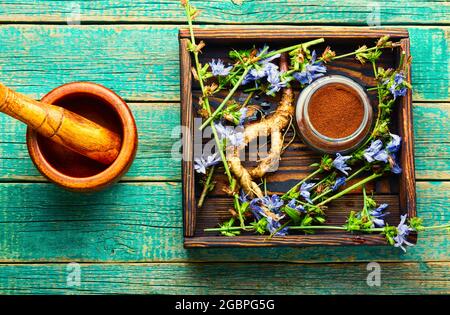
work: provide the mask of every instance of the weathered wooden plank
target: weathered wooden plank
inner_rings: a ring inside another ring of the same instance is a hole
[[[416,103],[413,108],[413,112],[415,140],[414,150],[415,150],[416,179],[450,179],[450,104],[438,103]]]
[[[444,1],[402,0],[394,1],[374,1],[367,3],[356,0],[319,1],[315,0],[294,1],[284,0],[243,0],[241,5],[237,5],[230,0],[194,0],[190,2],[203,11],[198,20],[199,22],[216,23],[249,23],[312,24],[316,23],[350,25],[363,25],[379,23],[383,25],[402,24],[445,24],[450,23],[449,15],[450,11],[448,4]],[[49,0],[34,1],[32,6],[26,0],[11,0],[0,7],[0,21],[5,22],[13,21],[18,22],[63,22],[77,20],[84,22],[100,21],[117,22],[183,22],[185,18],[179,0],[171,0],[159,1],[151,0],[129,1],[112,0],[104,1],[79,1],[73,2]]]
[[[367,280],[372,267],[368,269],[367,264],[285,264],[281,266],[277,264],[236,263],[220,264],[79,264],[80,278],[79,286],[74,286],[73,266],[65,264],[48,264],[42,265],[26,264],[0,265],[0,294],[196,294],[353,294],[450,294],[450,262],[423,262],[421,263],[381,263],[380,286],[369,286]]]
[[[125,99],[154,100],[179,100],[179,83],[177,27],[132,25],[110,26],[79,26],[75,27],[46,25],[2,25],[0,29],[0,39],[2,43],[0,50],[0,82],[38,99],[57,86],[72,81],[94,81],[112,89]]]
[[[132,103],[131,107],[136,119],[139,133],[139,144],[137,157],[124,180],[162,180],[177,181],[181,179],[181,161],[172,158],[172,147],[180,141],[174,130],[180,121],[180,108],[178,103]],[[417,179],[436,179],[445,180],[450,178],[450,103],[414,103],[415,152],[416,174]],[[25,142],[25,126],[9,117],[0,114],[0,123],[2,130],[0,134],[0,181],[41,181],[45,180],[38,174],[28,155]]]
[[[0,30],[0,82],[38,99],[53,88],[64,83],[80,80],[94,81],[114,90],[127,100],[179,100],[179,57],[177,36],[179,26],[127,25],[101,25],[83,26],[47,25],[1,25]],[[414,101],[429,100],[449,101],[449,71],[448,54],[450,42],[448,27],[410,27],[411,51],[414,60],[412,70],[414,89]]]
[[[25,184],[0,184],[0,262],[68,262],[72,261],[97,262],[153,262],[242,261],[337,262],[348,261],[449,261],[450,257],[448,232],[421,233],[417,245],[404,254],[397,248],[385,246],[349,246],[329,247],[271,248],[183,249],[183,243],[181,189],[181,183],[130,183],[118,184],[101,193],[81,195],[61,190],[53,185],[43,183]],[[448,203],[450,196],[450,182],[419,182],[417,186],[418,206],[418,214],[429,224],[439,224],[448,223],[450,214]]]
[[[180,159],[172,156],[171,150],[179,137],[177,133],[172,134],[173,130],[179,125],[180,117],[179,104],[163,103],[134,103],[130,105],[138,127],[139,143],[137,156],[130,170],[123,180],[180,180],[181,172],[181,164]],[[25,142],[26,126],[19,122],[5,115],[0,115],[0,124],[2,128],[0,139],[0,181],[43,181],[44,179],[34,166],[29,156]]]

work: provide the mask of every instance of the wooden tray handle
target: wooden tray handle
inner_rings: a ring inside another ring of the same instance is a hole
[[[0,111],[10,116],[23,122],[40,134],[78,153],[104,164],[108,165],[114,162],[118,155],[121,147],[121,140],[119,135],[77,114],[57,106],[39,102],[12,90],[0,83]]]

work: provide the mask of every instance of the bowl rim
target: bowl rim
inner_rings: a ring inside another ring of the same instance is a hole
[[[75,177],[62,173],[47,161],[40,148],[37,139],[37,133],[30,128],[27,128],[27,145],[30,156],[33,162],[42,175],[51,181],[67,189],[77,191],[90,191],[102,189],[116,182],[127,172],[135,157],[137,149],[138,141],[137,130],[135,121],[131,111],[127,104],[121,97],[111,90],[99,84],[82,81],[78,81],[62,85],[54,89],[45,95],[40,101],[52,104],[61,99],[70,95],[78,94],[91,95],[101,100],[116,112],[122,124],[122,145],[119,153],[115,161],[104,170],[94,175],[87,177]]]

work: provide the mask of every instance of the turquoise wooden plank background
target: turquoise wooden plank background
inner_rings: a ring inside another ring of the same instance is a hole
[[[108,0],[100,1],[40,1],[0,0],[0,81],[36,98],[61,84],[77,80],[95,81],[113,89],[129,101],[139,127],[140,145],[136,161],[122,182],[99,194],[79,195],[64,191],[46,182],[35,169],[28,157],[24,140],[25,126],[1,115],[0,150],[0,294],[143,293],[281,293],[385,293],[450,293],[450,259],[448,233],[421,233],[418,245],[405,254],[391,247],[332,247],[185,250],[182,245],[181,172],[180,161],[171,157],[171,149],[179,139],[173,130],[179,123],[179,68],[177,34],[185,21],[178,0],[156,1],[145,0],[133,1]],[[202,11],[199,21],[204,28],[216,24],[248,24],[255,28],[264,23],[286,28],[292,25],[337,25],[366,26],[372,12],[380,12],[381,27],[404,26],[410,31],[413,57],[414,119],[418,212],[427,222],[439,224],[450,220],[450,86],[449,81],[450,7],[447,1],[328,1],[324,0],[288,1],[243,0],[241,6],[228,0],[193,1]],[[366,286],[366,262],[379,261],[383,270],[382,287],[376,288]],[[74,288],[66,286],[67,262],[80,262],[83,277],[91,279]],[[75,6],[80,12],[81,25],[67,25],[66,20]],[[225,276],[230,280],[226,283],[220,280]]]

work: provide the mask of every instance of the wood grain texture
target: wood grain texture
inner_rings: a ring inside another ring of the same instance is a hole
[[[20,264],[8,265],[0,265],[0,294],[150,294],[265,294],[352,294],[450,294],[450,262],[424,262],[422,263],[381,263],[381,287],[372,287],[367,285],[367,264],[285,264],[281,266],[277,264],[236,263],[226,264],[80,264],[80,286],[69,287],[67,283],[69,272],[73,270],[65,264],[27,265]]]
[[[315,0],[292,1],[286,0],[244,0],[241,5],[234,4],[231,0],[191,0],[192,4],[199,8],[202,12],[197,21],[205,23],[251,23],[277,24],[318,24],[363,25],[376,22],[375,15],[379,11],[381,25],[424,24],[450,24],[450,10],[446,1],[398,0],[394,2],[385,0],[367,3],[356,0],[339,0],[335,1]],[[79,19],[83,22],[103,21],[110,22],[184,22],[185,18],[181,9],[179,0],[155,0],[123,1],[119,0],[91,1],[86,0],[73,2],[49,0],[35,1],[32,6],[25,0],[9,0],[0,7],[0,21],[5,22],[11,21],[18,22],[64,22],[68,19],[76,18],[79,11]]]
[[[291,291],[295,293],[449,293],[448,274],[449,249],[448,234],[436,233],[421,234],[418,245],[404,254],[392,248],[370,247],[299,248],[229,249],[186,250],[182,248],[181,187],[180,183],[149,183],[145,184],[120,184],[97,196],[91,195],[83,199],[47,184],[0,184],[0,260],[13,263],[0,265],[0,293],[52,293],[59,294],[90,293],[259,293]],[[64,25],[4,25],[0,27],[0,80],[37,99],[58,85],[76,80],[96,81],[113,89],[128,100],[179,101],[179,79],[177,31],[186,22],[177,0],[101,1],[79,0],[81,21],[96,25],[66,26],[69,1],[41,0],[37,1],[9,0],[0,5],[0,22],[60,23]],[[430,223],[448,223],[450,185],[435,180],[450,180],[449,107],[449,35],[449,8],[447,1],[406,0],[392,1],[382,0],[381,25],[437,25],[428,27],[409,26],[412,43],[413,65],[416,178],[433,180],[418,183],[418,212]],[[317,24],[366,25],[371,8],[357,0],[320,1],[260,0],[245,0],[241,6],[222,0],[192,0],[203,11],[198,21],[208,23],[291,24]],[[181,168],[168,157],[170,148],[176,139],[171,139],[169,125],[180,120],[179,104],[135,104],[140,133],[140,152],[126,180],[181,180]],[[40,180],[24,149],[24,129],[0,117],[3,129],[0,135],[0,181]],[[66,264],[19,264],[34,261],[92,261],[100,264],[82,264],[82,270],[88,279],[79,290],[66,287]],[[365,264],[346,264],[351,261],[400,261],[404,263],[383,264],[382,288],[367,288]],[[165,262],[240,261],[244,264],[132,264],[133,261]],[[98,21],[134,23],[172,23],[166,26],[150,25],[117,25],[99,26]],[[279,262],[332,262],[336,264],[283,264]],[[18,190],[26,193],[25,201],[15,200]],[[278,264],[246,264],[251,261],[272,261]],[[125,264],[102,263],[122,260]],[[232,280],[224,286],[223,277]],[[417,103],[426,100],[441,102]]]
[[[182,138],[183,145],[182,146],[183,157],[182,161],[183,209],[196,209],[195,188],[194,157],[194,148],[190,145],[194,141],[194,127],[193,119],[194,114],[193,111],[191,83],[192,79],[192,66],[190,53],[188,50],[189,39],[180,39],[180,53],[181,93],[181,125],[184,129],[184,134]],[[189,212],[183,211],[184,221],[184,232],[185,236],[193,236],[194,234],[197,214],[196,211]]]
[[[139,144],[137,156],[130,170],[123,179],[128,181],[151,180],[162,180],[177,181],[181,180],[180,156],[172,160],[172,147],[179,148],[181,144],[178,133],[174,128],[179,125],[180,117],[180,103],[131,103],[130,105],[137,124],[139,135]],[[443,180],[450,180],[450,103],[415,103],[413,107],[415,142],[414,148],[415,152],[416,175],[417,179],[424,180],[436,179]],[[0,123],[3,129],[0,134],[0,181],[41,181],[45,180],[39,174],[32,163],[27,152],[25,141],[26,128],[20,123],[4,115],[0,115]],[[289,165],[289,158],[281,163]]]
[[[2,43],[0,50],[0,82],[22,93],[34,98],[39,98],[57,86],[74,81],[93,81],[111,89],[126,100],[160,100],[171,101],[179,99],[179,60],[177,34],[177,28],[173,26],[126,25],[114,26],[83,26],[27,25],[1,25],[0,36]]]
[[[158,100],[170,101],[179,100],[179,71],[178,26],[144,25],[94,25],[90,26],[40,25],[0,25],[0,81],[14,89],[35,98],[39,98],[55,87],[72,81],[85,80],[93,81],[112,89],[127,101]],[[412,70],[412,77],[414,85],[413,101],[433,100],[449,101],[449,71],[441,71],[449,68],[448,54],[450,42],[448,27],[409,27],[411,42],[411,52],[414,59]],[[291,28],[284,25],[283,30]]]
[[[172,157],[172,147],[174,147],[174,153],[178,152],[181,145],[176,127],[179,126],[180,116],[179,104],[169,103],[131,103],[130,106],[136,121],[139,135],[139,143],[137,156],[130,170],[123,179],[136,181],[143,180],[180,180],[181,176],[180,157],[176,156]],[[26,146],[26,126],[5,115],[0,115],[0,122],[2,129],[0,136],[0,181],[43,181],[44,179],[35,168],[29,157]]]
[[[415,140],[415,144],[414,148],[415,152],[416,179],[449,179],[450,171],[450,104],[446,103],[417,103],[413,105],[413,115]],[[433,139],[428,138],[432,135]]]
[[[450,261],[448,233],[441,231],[420,234],[417,246],[413,247],[405,254],[397,248],[382,246],[358,246],[320,247],[315,246],[302,248],[197,249],[189,250],[183,248],[182,200],[180,183],[128,183],[118,184],[107,190],[96,194],[81,195],[61,190],[53,185],[41,183],[0,184],[0,262],[68,262],[72,261],[97,262],[187,262],[210,261],[252,261],[303,262],[400,261]],[[448,200],[450,196],[450,182],[419,182],[417,188],[418,214],[428,225],[448,223],[450,211]]]
[[[417,216],[416,207],[416,187],[414,149],[414,138],[412,104],[412,93],[410,89],[401,100],[401,106],[396,118],[399,128],[398,135],[402,138],[401,147],[399,152],[402,171],[399,177],[399,199],[400,207],[403,211],[403,214],[407,214],[409,218]],[[409,60],[411,58],[410,49],[410,40],[407,38],[400,41],[402,50],[405,54],[405,60]],[[408,82],[411,82],[411,65],[407,64],[404,69]]]
[[[408,30],[399,28],[373,29],[364,29],[353,27],[320,28],[293,28],[289,30],[269,28],[223,28],[195,29],[197,41],[213,43],[214,47],[207,51],[203,50],[201,57],[204,63],[215,58],[226,60],[231,49],[239,49],[248,42],[265,42],[275,50],[322,37],[336,51],[336,55],[344,54],[348,51],[353,51],[369,41],[375,41],[384,36],[391,36],[392,41],[400,41],[401,49],[386,50],[378,61],[377,65],[385,69],[398,67],[401,52],[405,54],[405,59],[410,60],[410,43]],[[293,233],[281,238],[267,240],[266,236],[247,235],[243,233],[231,240],[216,237],[218,233],[205,236],[202,230],[211,226],[216,226],[225,220],[224,214],[234,207],[231,203],[213,198],[206,198],[203,209],[196,208],[194,196],[198,199],[203,188],[199,184],[205,178],[197,173],[193,182],[193,169],[185,166],[190,164],[185,160],[183,171],[183,194],[186,202],[183,208],[185,218],[191,218],[185,222],[186,236],[184,243],[186,247],[240,246],[244,247],[259,246],[265,247],[272,246],[347,245],[387,245],[384,236],[377,234],[349,237],[345,232],[337,231],[331,236],[319,230],[313,237]],[[398,110],[394,110],[392,115],[394,122],[390,128],[392,133],[399,134],[402,139],[400,157],[403,170],[400,176],[385,176],[387,192],[399,198],[395,205],[391,201],[391,212],[396,218],[405,213],[410,217],[416,217],[416,200],[413,143],[412,104],[411,90],[397,104]],[[181,29],[180,34],[182,81],[181,87],[183,91],[181,95],[182,110],[186,118],[183,123],[191,129],[194,124],[194,117],[200,119],[198,112],[202,108],[197,104],[189,105],[197,102],[201,93],[193,80],[187,75],[191,70],[191,63],[187,55],[186,42],[190,36],[189,29]],[[269,191],[284,192],[288,190],[286,182],[293,178],[299,180],[307,176],[304,170],[309,168],[311,161],[318,162],[317,153],[306,147],[299,151],[293,150],[291,157],[293,166],[286,171],[284,167],[274,174],[279,177],[277,182],[269,173],[266,179],[271,185]],[[327,67],[327,75],[343,74],[367,88],[374,85],[372,66],[363,65],[352,58],[342,60],[337,60]],[[336,208],[327,209],[333,211],[335,221],[341,225],[345,223],[348,210],[360,205],[356,204],[357,200],[344,198],[341,204],[337,203]],[[198,140],[190,137],[183,144],[183,153],[191,157]],[[258,101],[273,103],[280,102],[279,98],[261,96]],[[214,193],[225,195],[227,188],[217,182]],[[386,202],[378,189],[373,189],[374,196],[381,204]],[[369,93],[370,106],[376,107],[378,100],[375,93]],[[210,219],[202,223],[199,218],[199,212],[207,212]],[[289,91],[293,102],[293,91],[300,88],[294,83]],[[411,70],[409,62],[405,69],[409,83]],[[248,170],[254,167],[246,158],[243,164]],[[300,138],[295,138],[292,145],[298,147],[302,145]],[[313,48],[320,54],[324,47],[317,45]],[[185,91],[193,89],[194,101],[191,94]],[[415,243],[413,236],[409,241]],[[282,59],[279,68],[283,68]],[[285,125],[290,121],[287,117]],[[302,130],[304,138],[308,138]],[[225,200],[231,198],[224,195]],[[197,158],[201,155],[196,153]]]

